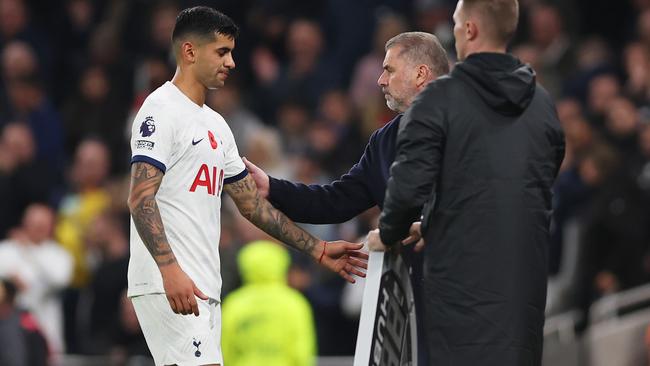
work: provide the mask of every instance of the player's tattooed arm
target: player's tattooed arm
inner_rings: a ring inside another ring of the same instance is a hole
[[[163,172],[152,165],[142,162],[136,162],[132,164],[130,191],[128,201],[128,205],[137,230],[145,245],[159,267],[162,267],[176,262],[175,254],[172,251],[166,236],[158,206],[156,202],[155,197],[163,178]]]
[[[251,176],[247,176],[235,182],[225,185],[224,189],[233,199],[242,215],[258,227],[275,238],[301,251],[313,256],[314,254],[314,249],[321,241],[297,226],[285,215],[274,207],[265,199],[260,196],[255,183]]]

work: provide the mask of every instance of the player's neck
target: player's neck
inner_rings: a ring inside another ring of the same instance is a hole
[[[204,105],[205,101],[206,91],[205,87],[188,73],[183,71],[178,67],[174,76],[171,81],[184,94],[191,100],[196,104],[201,107]]]

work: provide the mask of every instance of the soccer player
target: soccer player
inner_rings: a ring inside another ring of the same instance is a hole
[[[132,130],[132,169],[129,207],[132,216],[128,295],[132,300],[141,326],[156,365],[219,365],[223,363],[220,346],[220,289],[221,285],[219,252],[221,193],[226,190],[247,219],[277,239],[313,257],[321,264],[353,283],[352,275],[363,276],[367,255],[359,251],[363,245],[344,242],[324,242],[302,230],[260,196],[240,157],[231,132],[224,119],[204,104],[206,91],[221,87],[235,65],[232,54],[238,29],[230,18],[210,7],[195,7],[182,11],[177,17],[172,39],[177,65],[175,77],[148,96],[135,118]]]

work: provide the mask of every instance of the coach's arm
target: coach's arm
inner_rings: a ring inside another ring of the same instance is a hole
[[[260,196],[255,183],[250,175],[246,175],[243,179],[224,185],[224,190],[229,194],[236,204],[241,214],[255,225],[276,239],[310,256],[327,268],[337,273],[349,282],[354,283],[353,274],[364,278],[366,274],[359,269],[367,269],[367,263],[359,259],[368,259],[367,254],[360,251],[364,244],[356,244],[343,241],[328,242],[318,239],[299,227],[286,216],[275,208],[265,199]]]

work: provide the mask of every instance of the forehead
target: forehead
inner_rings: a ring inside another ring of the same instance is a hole
[[[211,38],[207,38],[202,45],[217,48],[225,48],[234,49],[235,45],[235,40],[233,36],[226,35],[219,33],[215,33],[215,37]]]
[[[403,47],[399,45],[395,45],[387,50],[385,56],[383,64],[383,66],[394,66],[403,62],[404,57],[401,57],[401,52],[402,54]]]

